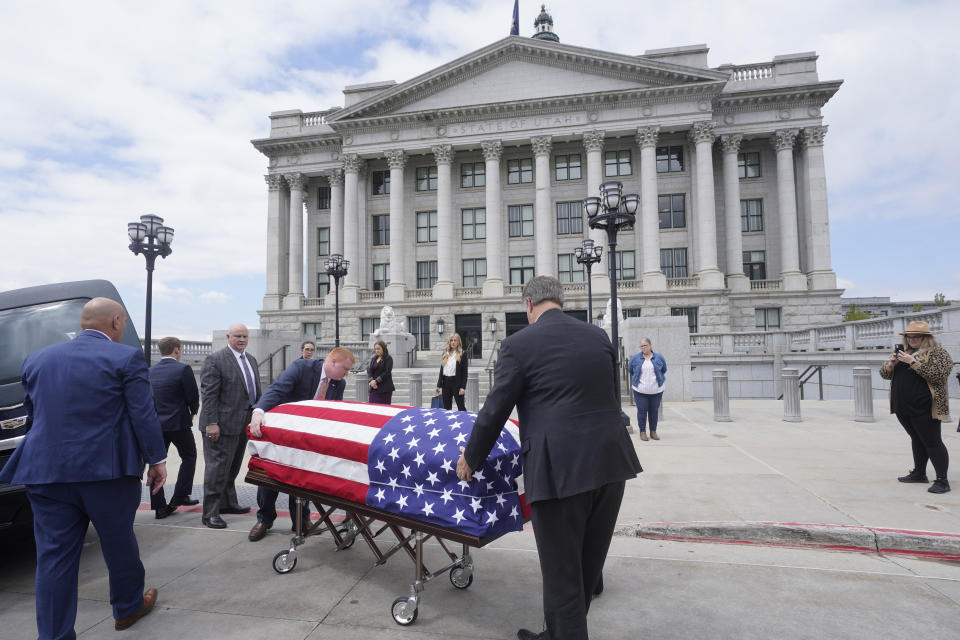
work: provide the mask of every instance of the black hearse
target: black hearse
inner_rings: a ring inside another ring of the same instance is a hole
[[[47,345],[70,340],[80,332],[80,317],[82,306],[94,297],[105,297],[123,303],[115,287],[106,280],[87,280],[30,287],[0,293],[0,469],[4,466],[30,427],[23,403],[24,397],[20,377],[21,365],[27,355]],[[0,531],[16,526],[26,526],[32,524],[32,516],[23,486],[0,483]],[[140,341],[129,316],[122,342],[140,348]]]

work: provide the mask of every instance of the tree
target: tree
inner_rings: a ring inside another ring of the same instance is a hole
[[[934,297],[934,303],[939,307],[948,306],[952,303],[950,300],[946,300],[945,295],[941,292],[937,292]]]
[[[915,303],[912,309],[913,312],[919,312],[923,311],[923,304],[919,303]]]
[[[869,319],[875,317],[874,315],[857,307],[858,306],[852,304],[842,319],[845,322]]]

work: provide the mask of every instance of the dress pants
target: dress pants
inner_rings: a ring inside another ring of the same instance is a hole
[[[279,491],[264,488],[265,487],[258,487],[257,496],[258,509],[257,514],[257,520],[267,525],[268,527],[272,525],[277,516],[276,503],[279,495]],[[290,494],[288,502],[288,506],[293,530],[296,528],[297,519],[296,508],[296,498]],[[302,517],[304,521],[309,521],[310,517],[310,505],[309,501],[305,501],[302,508]]]
[[[162,432],[166,451],[171,443],[176,447],[181,462],[174,491],[174,497],[189,497],[192,491],[196,465],[197,452],[193,429],[188,428],[179,430]],[[156,494],[151,494],[151,509],[155,510],[167,504],[164,489],[162,486]]]
[[[586,616],[595,590],[601,578],[603,566],[612,537],[624,492],[625,481],[608,484],[591,491],[560,499],[538,501],[531,504],[531,514],[540,562],[543,586],[543,602],[547,636],[551,640],[587,640],[588,636]]]
[[[235,480],[240,470],[246,447],[247,437],[245,433],[225,436],[222,432],[216,442],[203,435],[203,447],[205,464],[204,483],[203,518],[219,516],[221,507],[239,507],[235,484]]]
[[[108,570],[110,600],[115,619],[127,617],[137,612],[143,605],[144,571],[133,526],[135,513],[140,503],[140,480],[136,477],[125,477],[111,480],[81,483],[62,483],[26,486],[34,517],[34,530],[37,552],[36,591],[36,616],[39,640],[72,640],[77,637],[74,629],[77,611],[79,564],[84,541],[90,522],[94,525],[100,540],[100,549]]]
[[[459,388],[457,386],[455,377],[443,376],[441,386],[442,399],[444,408],[448,410],[452,409],[454,400],[459,411],[465,411],[465,396],[459,395]]]

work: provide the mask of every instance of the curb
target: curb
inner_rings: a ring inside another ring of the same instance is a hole
[[[766,545],[868,553],[908,555],[960,561],[960,534],[881,528],[852,525],[770,522],[735,522],[693,522],[651,523],[621,526],[614,533],[619,536],[679,541]]]

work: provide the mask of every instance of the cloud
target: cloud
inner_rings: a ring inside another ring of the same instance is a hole
[[[232,295],[227,293],[215,291],[209,291],[199,295],[198,298],[203,302],[209,304],[215,304],[222,305],[233,299]]]

